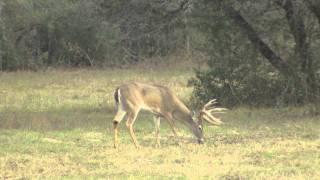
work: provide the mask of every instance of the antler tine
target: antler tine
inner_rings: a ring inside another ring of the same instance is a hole
[[[208,110],[206,110],[210,113],[226,113],[224,112],[229,109],[224,108],[213,108]]]
[[[206,111],[209,112],[211,114],[225,114],[227,112],[223,111],[217,111],[219,112],[211,111]]]
[[[224,123],[219,119],[221,118],[214,117],[214,114],[222,113],[226,113],[224,111],[228,109],[224,108],[219,108],[213,105],[217,104],[217,100],[215,99],[213,99],[204,105],[200,113],[200,117],[204,118],[202,119],[204,120],[211,124],[215,125],[219,125]]]
[[[204,120],[205,120],[211,124],[215,125],[219,125],[224,123],[220,120],[220,119],[213,116],[209,113],[205,112],[203,112],[204,116],[203,115]]]
[[[217,103],[216,100],[217,99],[213,99],[209,101],[209,102],[205,104],[203,109],[205,110],[207,108]]]

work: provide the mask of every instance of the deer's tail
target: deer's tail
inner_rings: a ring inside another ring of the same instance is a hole
[[[120,92],[120,88],[117,88],[114,93],[114,99],[117,105],[118,103],[119,105],[121,95]]]

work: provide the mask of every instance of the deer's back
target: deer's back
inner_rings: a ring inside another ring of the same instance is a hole
[[[124,106],[129,108],[132,107],[140,107],[140,108],[158,112],[161,111],[165,111],[170,109],[174,109],[177,105],[180,101],[172,92],[169,88],[163,86],[136,82],[129,82],[119,86],[119,88]]]

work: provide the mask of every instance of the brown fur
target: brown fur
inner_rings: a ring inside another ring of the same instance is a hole
[[[166,119],[169,123],[175,135],[176,135],[175,126],[175,120],[179,120],[188,126],[193,133],[199,140],[203,138],[202,132],[203,131],[199,130],[197,122],[194,122],[192,118],[191,112],[185,105],[169,88],[159,85],[146,84],[137,82],[131,82],[120,85],[117,89],[116,92],[117,96],[118,88],[120,92],[120,98],[118,97],[115,99],[120,99],[119,106],[118,111],[115,117],[115,120],[120,122],[126,113],[127,117],[127,127],[129,128],[130,134],[135,145],[138,147],[138,144],[133,131],[132,127],[138,114],[141,109],[149,111],[153,113],[156,117],[160,116]],[[115,146],[117,146],[116,143],[115,141]]]

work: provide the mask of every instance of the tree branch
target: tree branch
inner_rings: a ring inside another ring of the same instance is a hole
[[[296,76],[296,75],[295,71],[291,68],[289,64],[278,55],[261,39],[259,35],[254,29],[241,14],[241,13],[236,10],[231,6],[221,3],[223,10],[227,16],[231,18],[242,31],[248,36],[248,38],[252,43],[269,62],[272,66],[276,68],[281,73],[286,76]]]
[[[297,3],[296,0],[282,0],[282,2],[278,1],[278,3],[285,11],[289,26],[294,38],[295,42],[295,50],[298,65],[296,66],[301,68],[301,72],[305,74],[306,76],[306,81],[308,85],[311,89],[312,91],[317,89],[318,87],[313,64],[313,59],[311,54],[309,42],[308,44],[307,40],[307,36],[303,19],[301,11],[301,9]]]
[[[311,66],[312,68],[313,61],[310,55],[311,54],[310,52],[309,45],[307,41],[307,35],[305,29],[305,25],[303,21],[302,14],[298,6],[295,1],[296,0],[286,0],[282,1],[277,1],[278,3],[277,4],[285,10],[286,16],[289,26],[294,38],[296,44],[295,47],[295,51],[297,54],[298,60],[301,67],[302,71],[307,72],[305,71],[310,71]]]
[[[304,0],[305,3],[311,12],[315,15],[318,20],[320,26],[320,1],[316,0],[317,1],[308,0]]]

